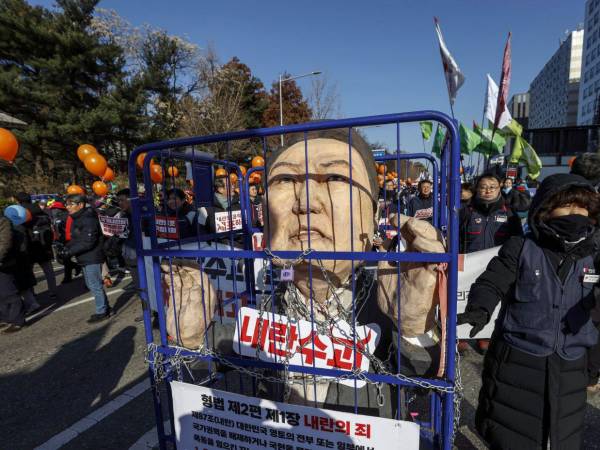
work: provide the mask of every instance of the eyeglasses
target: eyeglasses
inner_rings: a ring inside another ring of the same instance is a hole
[[[478,186],[477,190],[483,192],[488,191],[492,192],[497,190],[501,187],[497,186]]]
[[[67,202],[65,205],[66,208],[71,207],[79,205],[79,203],[75,203]]]

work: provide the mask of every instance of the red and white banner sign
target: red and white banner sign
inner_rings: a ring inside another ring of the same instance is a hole
[[[216,233],[227,232],[231,230],[242,230],[242,216],[241,211],[237,210],[238,211],[233,211],[215,212],[215,229]]]
[[[173,406],[176,447],[180,450],[209,449],[245,449],[249,450],[268,449],[303,449],[386,450],[395,446],[404,450],[419,450],[420,431],[417,423],[290,404],[237,394],[176,381],[172,381],[170,385],[173,397]]]
[[[179,239],[178,221],[176,217],[168,216],[162,216],[158,215],[155,217],[156,223],[156,231],[157,237],[161,238],[172,239]]]
[[[430,208],[422,209],[415,211],[415,213],[414,217],[418,219],[428,219],[432,217],[433,215],[433,209],[431,206]]]
[[[101,228],[103,235],[108,236],[116,236],[126,238],[126,233],[128,229],[128,218],[121,218],[99,215],[99,220]]]
[[[352,328],[349,324],[341,320],[331,327],[329,335],[318,333],[308,320],[291,321],[285,316],[269,312],[262,314],[253,308],[241,307],[238,313],[233,346],[234,351],[243,356],[253,357],[268,362],[281,362],[287,359],[290,365],[306,366],[351,371],[356,367],[364,371],[369,370],[369,359],[358,350],[373,354],[378,343],[381,329],[376,323],[363,326],[356,326],[356,353],[355,351]],[[354,380],[346,380],[339,383],[355,387]],[[360,380],[356,382],[357,387],[365,386],[365,382]]]

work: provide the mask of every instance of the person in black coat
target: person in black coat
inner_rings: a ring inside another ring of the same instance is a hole
[[[53,244],[53,237],[50,217],[42,210],[38,204],[32,202],[31,196],[24,192],[19,192],[15,197],[20,205],[29,211],[32,219],[23,225],[28,233],[30,257],[32,264],[38,264],[42,269],[48,285],[49,294],[52,299],[56,299],[56,279],[52,265],[52,260],[54,256],[52,244]]]
[[[503,182],[502,195],[505,201],[506,205],[514,211],[519,212],[526,212],[529,208],[531,201],[531,197],[527,191],[520,191],[514,187],[513,178],[505,178]]]
[[[431,223],[433,218],[433,209],[432,182],[426,178],[418,182],[418,194],[409,200],[407,210],[407,215],[413,217],[423,220],[426,220]]]
[[[104,261],[102,232],[100,226],[98,216],[92,208],[86,206],[86,199],[84,195],[68,195],[66,202],[66,206],[72,221],[70,233],[71,238],[61,252],[62,259],[74,257],[83,270],[85,283],[92,293],[95,299],[95,313],[89,318],[88,323],[94,323],[109,317],[112,312],[104,289],[102,274],[102,265]]]
[[[10,333],[18,331],[25,325],[25,317],[22,299],[19,295],[15,282],[15,274],[17,271],[17,257],[13,239],[13,231],[11,221],[2,215],[0,218],[0,321],[7,324],[7,327],[2,330],[3,333]]]
[[[467,205],[461,208],[459,213],[460,241],[460,253],[469,253],[487,249],[504,244],[512,236],[522,234],[522,226],[518,216],[506,203],[500,192],[500,180],[495,174],[484,174],[478,179],[475,189],[475,194]]]
[[[172,217],[176,217],[178,230],[178,235],[179,239],[184,239],[196,236],[198,233],[197,214],[192,205],[187,202],[184,190],[176,188],[167,190],[166,195],[166,201],[161,202],[161,206],[164,206],[163,211],[166,216]]]
[[[241,207],[238,198],[233,191],[231,184],[227,178],[217,178],[214,182],[214,197],[212,206],[202,207],[198,210],[198,223],[203,229],[204,233],[208,234],[240,231],[242,227],[241,218]],[[242,243],[242,236],[234,234],[223,238],[219,241],[225,244],[230,244],[233,236],[233,242]],[[232,218],[233,224],[229,223]]]
[[[466,311],[458,316],[457,324],[470,323],[473,327],[472,336],[482,329],[489,320],[497,304],[501,301],[501,308],[485,360],[476,418],[476,429],[492,449],[546,449],[549,442],[552,449],[581,449],[587,383],[586,362],[586,349],[595,344],[598,333],[590,317],[590,311],[598,301],[600,276],[598,234],[594,219],[600,210],[600,200],[592,185],[582,177],[569,174],[557,174],[545,178],[534,198],[529,213],[530,235],[510,238],[484,272],[471,287]]]

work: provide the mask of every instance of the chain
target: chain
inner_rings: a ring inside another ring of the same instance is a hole
[[[305,250],[294,260],[290,262],[289,260],[284,260],[278,256],[273,254],[268,248],[264,248],[264,253],[277,265],[283,266],[285,267],[294,266],[298,264],[303,261],[306,257],[315,250],[309,248]]]

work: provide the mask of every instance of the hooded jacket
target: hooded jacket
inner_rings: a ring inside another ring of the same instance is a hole
[[[549,199],[559,192],[574,186],[580,186],[593,192],[593,187],[584,179],[576,175],[560,174],[546,178],[536,193],[529,211],[529,234],[525,237],[514,237],[507,241],[470,290],[467,311],[484,310],[489,319],[498,303],[502,302],[501,309],[484,363],[483,380],[476,417],[476,428],[491,448],[545,448],[549,436],[552,448],[580,448],[586,397],[585,347],[595,343],[596,331],[589,318],[589,309],[598,300],[598,286],[595,275],[598,233],[591,225],[578,243],[569,244],[548,226],[539,222],[539,213]]]

